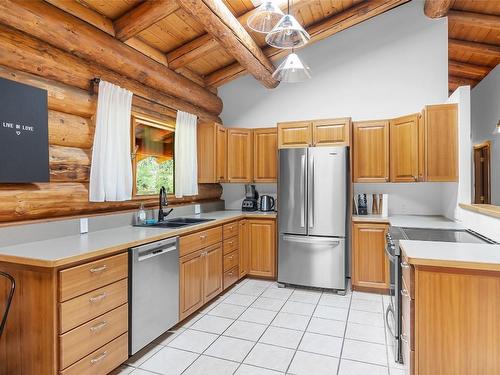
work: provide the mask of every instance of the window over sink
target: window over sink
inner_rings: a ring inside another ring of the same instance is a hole
[[[134,185],[134,196],[139,196],[156,195],[162,186],[166,187],[167,194],[174,194],[174,154],[175,118],[171,118],[171,121],[160,121],[137,114],[134,114],[132,118],[132,138]]]

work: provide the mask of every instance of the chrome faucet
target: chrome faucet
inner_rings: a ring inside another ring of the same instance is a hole
[[[159,196],[159,207],[158,218],[158,222],[162,222],[173,210],[173,209],[168,210],[166,213],[163,211],[163,208],[168,206],[168,201],[165,187],[163,185],[160,189]]]

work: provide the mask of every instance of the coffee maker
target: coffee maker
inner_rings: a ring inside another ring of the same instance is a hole
[[[258,193],[255,188],[255,185],[245,185],[245,198],[242,203],[242,211],[257,211],[258,209]]]

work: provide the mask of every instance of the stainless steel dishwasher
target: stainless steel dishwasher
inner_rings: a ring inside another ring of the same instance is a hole
[[[168,239],[129,249],[129,304],[129,354],[134,354],[179,322],[179,260],[178,237]]]

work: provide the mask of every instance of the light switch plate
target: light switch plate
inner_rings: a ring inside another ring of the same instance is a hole
[[[85,234],[88,233],[88,218],[81,218],[80,221],[80,232],[81,234]]]
[[[200,214],[201,212],[201,206],[199,204],[195,204],[194,211],[195,209],[195,214]]]

